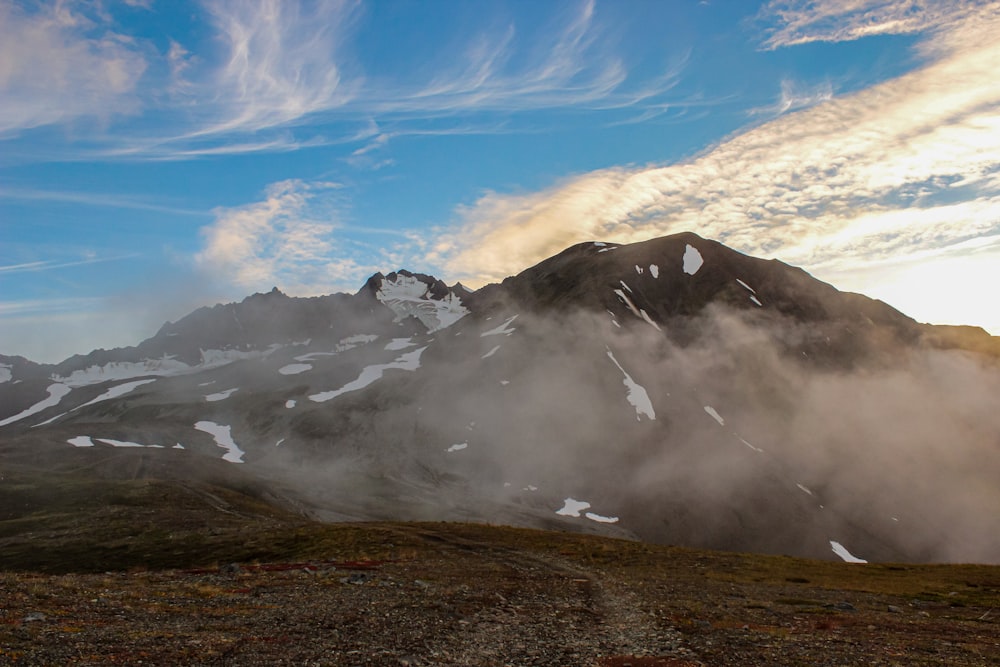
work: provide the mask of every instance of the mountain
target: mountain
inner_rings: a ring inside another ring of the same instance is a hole
[[[276,289],[235,303],[199,309],[132,348],[95,351],[51,366],[0,356],[0,462],[20,474],[79,475],[108,480],[144,478],[243,492],[327,521],[384,519],[473,521],[572,530],[690,546],[852,560],[1000,562],[1000,419],[995,408],[1000,372],[997,340],[981,330],[923,325],[881,302],[838,290],[785,263],[747,256],[687,232],[636,244],[580,243],[502,282],[474,291],[408,270],[373,275],[357,293],[293,299]]]

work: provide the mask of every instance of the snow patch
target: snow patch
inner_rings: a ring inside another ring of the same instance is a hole
[[[637,273],[637,274],[642,275],[643,273],[643,268],[638,265],[635,265],[635,269]]]
[[[602,242],[593,242],[592,245],[596,247],[606,247],[607,245],[606,243]]]
[[[387,344],[385,345],[384,349],[391,351],[399,351],[415,345],[411,338],[395,338]]]
[[[305,363],[297,363],[295,364],[289,364],[278,369],[278,373],[284,375],[293,375],[302,373],[310,370],[313,368],[311,364]]]
[[[510,381],[508,380],[501,380],[499,381],[501,385],[505,386],[510,384]]]
[[[622,280],[620,280],[620,283],[626,291],[627,291],[631,294],[634,294],[633,290]]]
[[[309,399],[315,402],[325,402],[345,393],[362,389],[373,383],[382,377],[385,371],[394,369],[399,370],[414,371],[420,367],[420,357],[426,346],[402,355],[392,362],[365,367],[358,378],[339,389],[310,395]]]
[[[482,360],[490,357],[496,353],[500,348],[500,345],[496,345],[489,351],[482,356]]]
[[[69,439],[67,442],[75,447],[95,447],[94,443],[90,436],[77,436]]]
[[[143,376],[175,376],[219,367],[238,361],[265,357],[284,346],[276,344],[271,346],[266,350],[253,350],[247,351],[231,349],[225,350],[201,350],[201,362],[193,366],[175,359],[170,354],[158,359],[147,359],[137,362],[113,362],[100,366],[95,365],[75,371],[64,377],[53,376],[52,380],[74,387],[79,387],[114,380],[125,380]]]
[[[591,507],[590,503],[576,500],[570,497],[563,500],[565,501],[563,507],[555,512],[558,515],[573,517],[580,517],[580,512]]]
[[[287,438],[280,438],[275,444],[276,447],[280,446],[285,440]]]
[[[429,297],[429,286],[414,276],[406,276],[398,273],[395,280],[383,279],[380,289],[376,292],[376,298],[395,313],[397,322],[409,316],[415,317],[431,332],[449,327],[470,312],[462,305],[460,297],[450,292],[442,300],[434,299]]]
[[[755,296],[750,296],[750,300],[754,303],[759,307],[763,306],[762,302]]]
[[[853,555],[842,545],[838,542],[831,540],[830,543],[833,552],[845,562],[854,563],[867,563],[868,561],[857,557]]]
[[[334,356],[338,354],[372,342],[378,339],[378,336],[374,334],[357,334],[343,339],[337,343],[332,351],[324,352],[314,352],[294,357],[294,360],[300,362],[307,362],[312,361],[319,357]]]
[[[112,439],[96,438],[97,441],[114,447],[125,448],[141,448],[146,446],[141,444],[127,441],[121,441]]]
[[[624,375],[623,383],[627,388],[627,400],[635,408],[637,421],[640,421],[640,417],[644,415],[651,420],[656,419],[654,410],[645,388],[635,382],[616,359],[609,348],[606,354]]]
[[[743,444],[744,444],[751,449],[756,452],[761,453],[763,452],[763,450],[753,445],[746,440],[741,437],[737,436]]]
[[[9,381],[13,378],[12,373],[11,366],[3,364],[0,364],[0,383],[4,383]]]
[[[588,511],[585,515],[586,518],[596,522],[603,523],[613,524],[619,521],[619,517],[608,517],[596,514]]]
[[[803,485],[797,482],[796,486],[801,490],[807,494],[811,496],[813,496],[814,495],[812,491]]]
[[[285,402],[285,407],[286,409],[290,409],[295,408],[296,404],[296,400],[292,399],[290,399]]]
[[[756,294],[756,291],[745,282],[737,277],[736,281],[745,289],[749,291],[754,294]]]
[[[652,320],[648,314],[644,309],[640,309],[640,314],[643,320],[652,326],[658,331],[662,331],[662,330],[655,321]]]
[[[19,413],[0,421],[0,427],[15,422],[54,406],[58,404],[64,396],[71,392],[72,387],[66,384],[56,383],[47,387],[48,397]]]
[[[683,257],[683,272],[689,275],[694,275],[700,269],[704,262],[703,258],[699,251],[688,243],[687,243]]]
[[[155,382],[157,378],[152,378],[125,383],[113,387],[104,393],[88,402],[74,409],[74,410],[94,404],[103,401],[113,399],[131,392],[138,387],[150,383]]]
[[[463,450],[468,447],[468,442],[454,444],[448,447],[446,451],[450,453]]]
[[[246,454],[234,441],[231,434],[231,425],[221,425],[211,421],[199,421],[195,423],[194,428],[212,435],[217,445],[221,448],[227,450],[221,459],[234,463],[243,463],[242,457]]]
[[[711,406],[706,405],[703,408],[707,414],[708,414],[714,419],[721,425],[725,424],[724,420],[716,410]]]
[[[517,329],[509,325],[518,317],[518,313],[509,318],[502,324],[495,328],[480,334],[481,337],[484,337],[496,335],[503,335],[510,336]]]
[[[209,402],[213,402],[220,401],[226,399],[240,388],[232,388],[224,391],[211,394],[205,396],[205,400]]]
[[[659,273],[659,269],[658,265],[652,263],[649,267],[649,271],[653,278],[657,280]]]
[[[618,289],[612,289],[619,298],[631,311],[636,316],[642,318],[639,310],[628,296],[622,290]]]

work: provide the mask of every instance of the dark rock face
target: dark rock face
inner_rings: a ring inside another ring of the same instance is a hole
[[[859,557],[886,560],[1000,560],[1000,519],[987,508],[1000,506],[1000,421],[987,400],[1000,387],[995,338],[971,330],[924,326],[879,301],[839,291],[780,261],[755,259],[689,233],[628,245],[583,243],[476,293],[406,269],[372,276],[357,293],[293,299],[277,290],[198,310],[130,349],[100,350],[49,367],[0,356],[12,379],[0,384],[0,460],[53,471],[92,457],[100,474],[169,477],[179,463],[210,459],[214,470],[238,469],[268,490],[326,519],[397,519],[470,520],[596,532],[668,543],[833,558],[833,542]]]

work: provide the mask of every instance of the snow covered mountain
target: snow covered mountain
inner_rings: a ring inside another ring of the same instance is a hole
[[[232,484],[253,483],[321,518],[471,520],[597,532],[676,544],[844,559],[1000,561],[1000,418],[994,404],[1000,385],[996,340],[980,330],[923,326],[881,302],[835,289],[780,261],[755,259],[689,233],[628,245],[581,243],[503,282],[474,291],[406,270],[372,276],[359,292],[304,299],[273,292],[198,310],[130,349],[100,350],[50,366],[0,356],[0,463],[56,471],[87,464],[96,475],[185,477],[201,460],[214,471],[239,468]]]

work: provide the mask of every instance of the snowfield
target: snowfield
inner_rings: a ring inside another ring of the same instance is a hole
[[[420,357],[426,346],[409,353],[402,355],[392,362],[365,367],[358,378],[338,389],[310,395],[309,399],[315,402],[324,402],[346,393],[362,389],[370,385],[382,377],[386,370],[397,370],[414,371],[420,367]]]

